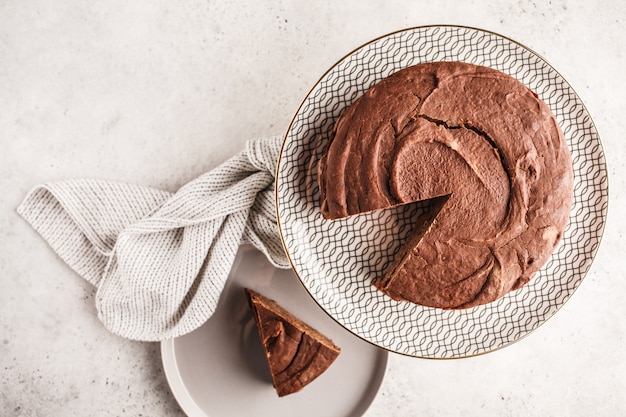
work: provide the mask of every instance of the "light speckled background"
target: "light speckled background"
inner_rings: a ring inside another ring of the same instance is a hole
[[[613,416],[626,414],[626,323],[626,281],[621,261],[624,252],[626,147],[623,143],[626,87],[622,73],[626,65],[626,7],[618,0],[595,2],[553,0],[549,2],[471,1],[368,1],[316,2],[210,1],[0,1],[0,354],[0,415],[5,416],[174,416],[183,414],[170,392],[161,367],[158,344],[130,342],[106,332],[96,317],[93,288],[64,265],[14,210],[31,187],[43,182],[72,178],[103,178],[159,187],[172,191],[240,150],[247,138],[284,132],[302,99],[320,76],[343,55],[370,39],[405,27],[442,23],[468,25],[498,32],[523,43],[546,58],[576,89],[596,121],[605,149],[610,175],[609,217],[603,243],[587,278],[568,303],[547,323],[519,343],[487,355],[455,361],[431,361],[391,355],[383,387],[367,415],[373,417],[423,415],[454,416]]]

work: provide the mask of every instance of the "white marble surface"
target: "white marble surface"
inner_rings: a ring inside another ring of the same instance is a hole
[[[29,189],[39,183],[71,178],[103,178],[160,187],[172,191],[241,149],[247,138],[283,132],[306,93],[327,68],[352,49],[377,36],[406,27],[442,23],[467,25],[492,30],[524,43],[550,61],[579,93],[595,120],[603,142],[610,174],[609,216],[602,246],[586,280],[563,308],[544,325],[519,343],[487,355],[455,361],[431,361],[391,355],[384,384],[367,416],[607,416],[626,415],[626,302],[626,281],[621,263],[624,247],[626,188],[622,172],[626,167],[625,125],[626,9],[620,0],[515,2],[505,0],[377,1],[347,0],[339,2],[264,1],[83,1],[5,0],[0,2],[0,361],[0,416],[174,416],[183,414],[170,392],[161,367],[158,344],[131,342],[108,333],[98,321],[94,305],[94,289],[63,264],[36,233],[14,211]]]

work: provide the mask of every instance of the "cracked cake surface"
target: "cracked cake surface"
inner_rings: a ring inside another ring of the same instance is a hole
[[[436,212],[423,218],[384,275],[374,281],[374,285],[392,298],[440,308],[466,308],[490,302],[526,284],[548,259],[560,241],[568,219],[573,195],[573,173],[570,153],[557,122],[547,105],[519,81],[495,69],[459,62],[438,62],[416,65],[399,71],[376,84],[344,111],[335,124],[318,168],[322,214],[331,220],[412,202],[437,198]]]

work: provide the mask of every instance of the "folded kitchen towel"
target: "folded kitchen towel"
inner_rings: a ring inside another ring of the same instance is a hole
[[[275,210],[274,175],[281,144],[279,136],[248,141],[244,151],[182,187],[175,193],[129,184],[96,180],[73,180],[41,185],[31,191],[17,210],[49,244],[68,265],[97,288],[95,300],[99,318],[110,331],[132,340],[157,341],[182,335],[199,327],[213,314],[240,244],[251,244],[264,253],[272,264],[279,268],[288,268],[289,264],[280,239]]]

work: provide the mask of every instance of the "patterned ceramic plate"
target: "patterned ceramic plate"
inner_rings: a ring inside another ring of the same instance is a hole
[[[330,69],[312,89],[299,108],[287,132],[277,168],[277,210],[282,237],[294,270],[311,295],[326,312],[347,329],[364,339],[383,348],[403,354],[431,358],[458,358],[485,353],[505,346],[528,334],[553,315],[574,292],[589,269],[600,243],[608,205],[608,182],[603,149],[593,122],[579,97],[557,71],[534,52],[511,40],[496,34],[471,28],[451,26],[433,26],[409,29],[383,36],[355,50]],[[489,304],[459,311],[430,308],[390,299],[371,285],[373,279],[382,273],[411,229],[411,219],[424,208],[414,204],[329,222],[321,216],[315,169],[333,124],[342,111],[376,82],[406,66],[431,61],[462,61],[494,68],[515,77],[535,92],[550,106],[563,131],[572,154],[575,173],[574,200],[569,223],[560,245],[548,262],[529,284]]]

